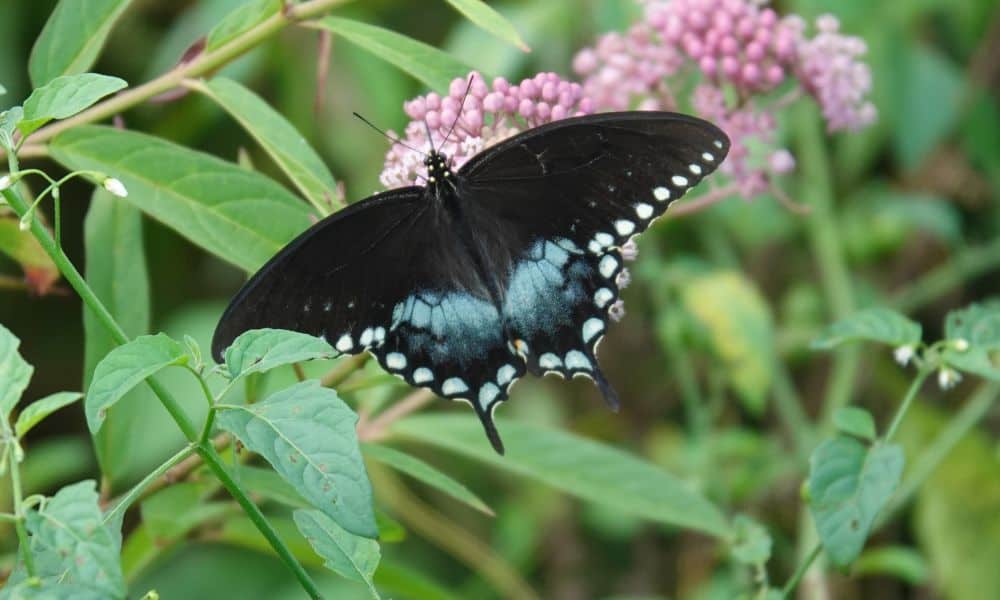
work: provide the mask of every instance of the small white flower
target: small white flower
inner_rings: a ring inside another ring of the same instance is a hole
[[[625,316],[625,312],[624,301],[621,299],[619,299],[609,307],[608,311],[610,318],[616,322],[620,322]]]
[[[953,388],[962,378],[958,372],[949,367],[942,367],[938,373],[938,382],[941,389],[946,390]]]
[[[616,284],[619,289],[625,289],[630,285],[631,281],[631,274],[627,268],[623,268],[617,275],[615,281]]]
[[[960,352],[964,352],[969,349],[969,345],[968,341],[963,338],[958,338],[952,342],[954,349]]]
[[[124,198],[128,196],[128,192],[124,185],[121,181],[111,177],[109,177],[103,180],[102,185],[106,190],[115,196]]]
[[[30,211],[19,220],[19,230],[23,232],[29,230],[31,226],[32,220],[32,212]]]
[[[9,174],[2,177],[0,177],[0,191],[8,189],[12,184],[13,182]]]
[[[894,351],[894,357],[897,363],[898,363],[902,366],[907,366],[915,354],[915,349],[913,345],[906,344],[908,345],[898,346]]]

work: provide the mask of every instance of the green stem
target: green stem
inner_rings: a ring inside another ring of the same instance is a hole
[[[895,294],[891,302],[897,310],[909,314],[974,277],[1000,267],[1000,236],[982,246],[963,249],[947,262],[927,272],[908,286]]]
[[[18,440],[14,438],[5,422],[4,427],[5,442],[9,447],[7,454],[9,465],[14,511],[16,517],[15,530],[18,538],[19,548],[25,568],[29,577],[33,577],[37,574],[33,556],[30,549],[30,541],[24,524],[26,516],[24,512],[23,501],[23,493],[20,476],[20,466],[17,459],[18,453],[13,445],[18,444]]]
[[[780,360],[775,359],[773,391],[775,410],[791,436],[798,454],[806,462],[813,447],[813,427],[802,407],[802,402],[795,388],[794,383],[784,364]]]
[[[200,442],[205,442],[209,440],[214,423],[215,411],[214,412],[215,399],[204,377],[194,369],[187,365],[188,370],[195,376],[206,399],[208,404],[208,412],[204,426],[200,438]]]
[[[189,444],[155,469],[141,480],[140,482],[130,489],[128,493],[118,501],[112,509],[105,514],[104,523],[112,522],[116,516],[128,509],[143,493],[152,483],[161,477],[174,466],[195,452],[197,447],[193,444]]]
[[[931,371],[925,368],[920,370],[908,390],[889,427],[884,438],[886,442],[890,441],[897,431],[919,390]]]
[[[817,543],[810,552],[805,559],[797,568],[782,590],[781,595],[782,598],[788,598],[794,591],[809,568],[822,551],[822,545]]]
[[[233,480],[215,449],[210,443],[201,442],[197,446],[198,453],[223,485],[240,505],[248,517],[290,569],[311,598],[317,599],[322,597],[314,582],[256,505],[249,498],[238,484]]]

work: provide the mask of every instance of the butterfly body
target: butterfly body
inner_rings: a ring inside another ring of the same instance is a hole
[[[466,400],[477,412],[495,449],[503,451],[491,414],[524,373],[591,377],[614,408],[618,399],[598,367],[596,349],[608,326],[608,312],[619,296],[618,276],[624,267],[620,248],[664,212],[668,204],[711,172],[725,157],[729,141],[719,129],[699,119],[671,113],[639,112],[602,114],[563,120],[519,134],[482,152],[453,172],[446,156],[434,151],[426,158],[427,185],[402,188],[375,195],[321,221],[297,238],[258,272],[235,297],[220,322],[212,346],[216,358],[243,331],[263,327],[291,329],[325,337],[341,353],[371,352],[385,369],[416,386],[428,387],[443,397]]]

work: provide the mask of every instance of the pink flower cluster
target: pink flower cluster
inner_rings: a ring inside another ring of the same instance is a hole
[[[732,176],[741,195],[748,199],[770,189],[772,176],[793,170],[794,159],[789,151],[776,146],[777,112],[803,92],[813,97],[821,107],[830,131],[861,129],[874,121],[877,112],[867,98],[871,88],[871,72],[862,59],[866,48],[860,39],[842,34],[834,16],[819,17],[816,37],[806,37],[804,20],[796,16],[780,17],[761,0],[652,0],[646,3],[645,16],[624,34],[611,33],[601,36],[594,47],[582,50],[574,60],[574,70],[584,77],[584,91],[597,102],[599,110],[654,109],[681,110],[673,91],[689,87],[685,76],[693,71],[703,75],[689,102],[696,113],[720,126],[732,139],[730,155],[720,169]],[[791,81],[800,86],[778,101],[767,94]]]
[[[595,102],[584,95],[582,85],[564,80],[554,73],[540,73],[515,85],[502,78],[496,78],[489,87],[478,73],[472,72],[469,79],[456,78],[452,81],[447,97],[431,93],[405,103],[404,110],[412,120],[406,127],[402,140],[406,145],[428,153],[432,146],[452,159],[452,167],[457,168],[480,151],[523,130],[564,118],[594,112]],[[384,169],[380,177],[382,184],[389,188],[415,184],[427,176],[422,155],[399,144],[394,144],[387,153]]]
[[[770,90],[785,80],[786,66],[793,62],[798,40],[798,31],[779,18],[773,10],[745,0],[673,0],[668,3],[658,2],[648,5],[646,20],[659,33],[666,44],[680,49],[697,64],[706,77],[713,81],[726,80],[738,88],[749,92]]]

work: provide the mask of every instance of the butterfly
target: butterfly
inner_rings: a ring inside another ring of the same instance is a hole
[[[619,399],[598,366],[597,348],[608,326],[608,311],[620,296],[616,278],[623,268],[622,246],[653,223],[676,200],[718,167],[729,150],[729,139],[718,127],[694,117],[668,112],[639,111],[594,114],[555,121],[523,132],[485,149],[453,172],[448,157],[433,148],[424,161],[428,172],[425,185],[392,189],[356,203],[320,221],[291,242],[252,277],[232,300],[215,330],[212,348],[216,361],[237,336],[248,330],[268,327],[294,330],[324,337],[340,354],[372,353],[385,370],[445,398],[465,400],[475,410],[493,447],[502,455],[503,445],[493,420],[494,409],[507,397],[512,384],[527,373],[591,377],[612,409],[617,409]]]

